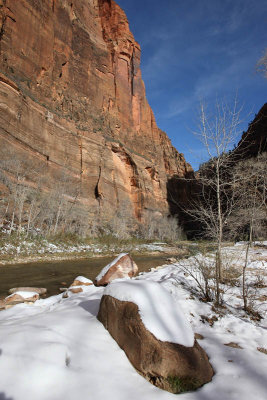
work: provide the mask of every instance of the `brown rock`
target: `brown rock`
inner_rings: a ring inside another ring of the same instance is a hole
[[[243,349],[239,344],[234,342],[229,342],[231,343],[223,344],[226,346],[239,349]]]
[[[6,297],[4,301],[6,305],[12,305],[26,302],[27,303],[34,302],[39,299],[39,295],[37,293],[28,297],[22,297],[24,296],[18,293],[15,293],[11,295],[7,297]]]
[[[2,300],[0,300],[0,310],[4,310],[6,305],[4,301]]]
[[[70,286],[70,287],[75,286],[88,286],[93,285],[93,282],[89,279],[81,276],[77,276],[79,277],[76,277],[74,281]]]
[[[9,293],[12,294],[19,291],[28,292],[35,292],[40,295],[46,294],[47,293],[47,289],[45,288],[26,287],[17,287],[19,288],[15,288],[9,289]]]
[[[69,291],[75,294],[78,293],[83,292],[83,289],[80,287],[72,287],[74,288],[70,288]]]
[[[262,347],[257,347],[257,350],[262,353],[267,355],[267,349]]]
[[[195,333],[194,335],[195,339],[199,340],[203,340],[204,338],[204,336],[198,333]]]
[[[138,267],[129,254],[123,253],[118,256],[118,257],[105,267],[102,270],[93,283],[97,286],[104,286],[108,284],[112,281],[116,279],[132,277],[136,276],[138,273]]]
[[[59,176],[67,174],[72,183],[69,187],[79,187],[79,202],[91,208],[93,216],[98,211],[109,213],[111,217],[116,209],[124,205],[140,220],[143,209],[158,210],[168,213],[166,182],[173,175],[182,178],[193,169],[185,161],[184,156],[176,151],[165,133],[157,127],[153,113],[147,101],[140,68],[140,48],[129,29],[127,17],[121,8],[112,0],[78,0],[66,1],[6,0],[0,10],[1,45],[0,62],[0,147],[8,149],[6,156],[13,150],[13,158],[28,159],[32,164],[32,170],[45,171],[50,178],[45,184],[46,192],[53,188]],[[36,177],[32,176],[28,183],[34,186]]]
[[[104,295],[101,300],[99,312],[97,317],[124,351],[132,364],[140,374],[144,376],[147,380],[156,386],[174,393],[179,393],[195,389],[210,381],[213,375],[213,370],[204,351],[195,340],[193,347],[187,347],[172,343],[160,341],[150,332],[145,327],[139,315],[137,305],[131,302],[120,301],[108,295]]]
[[[24,302],[24,298],[21,296],[15,293],[16,294],[11,295],[6,298],[5,299],[4,301],[6,305],[12,305],[22,303]]]

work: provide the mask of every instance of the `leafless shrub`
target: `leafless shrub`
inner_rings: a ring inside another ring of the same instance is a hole
[[[162,214],[158,212],[146,211],[143,216],[142,223],[140,226],[140,233],[143,238],[151,240],[164,240],[174,242],[177,240],[181,239],[183,235],[182,228],[179,226],[177,218]]]
[[[184,272],[185,276],[190,276],[195,282],[199,291],[202,300],[207,301],[213,301],[215,298],[215,270],[214,266],[215,260],[213,256],[209,254],[205,245],[200,245],[198,248],[199,252],[195,256],[191,257],[189,261],[185,260],[179,265]]]

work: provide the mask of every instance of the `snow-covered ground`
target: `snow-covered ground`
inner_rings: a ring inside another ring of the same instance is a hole
[[[156,400],[173,399],[177,396],[161,390],[150,384],[133,369],[126,356],[102,325],[96,318],[103,289],[92,286],[84,287],[84,293],[70,294],[70,298],[64,298],[60,295],[37,301],[32,305],[21,304],[0,313],[0,400],[68,400],[72,399],[113,400]],[[256,247],[251,250],[247,276],[253,308],[264,317],[260,320],[254,320],[243,312],[240,282],[240,277],[234,286],[224,286],[225,307],[218,312],[213,308],[211,303],[205,303],[199,300],[199,290],[195,281],[187,271],[195,266],[195,257],[139,275],[136,279],[154,281],[170,292],[177,309],[182,310],[199,338],[200,345],[206,350],[215,372],[212,381],[195,392],[178,395],[181,400],[252,400],[266,400],[267,396],[267,273],[267,250],[263,247]],[[229,264],[242,268],[245,250],[242,245],[224,249]],[[207,262],[212,263],[212,256],[207,256]]]

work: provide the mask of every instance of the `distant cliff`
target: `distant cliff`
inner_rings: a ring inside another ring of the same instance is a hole
[[[60,172],[70,175],[79,186],[79,201],[96,208],[104,204],[113,211],[125,202],[133,211],[135,216],[139,219],[144,209],[163,212],[168,210],[167,193],[167,182],[172,176],[185,177],[192,169],[185,161],[184,156],[176,151],[166,134],[157,127],[153,113],[147,101],[140,68],[140,47],[130,31],[126,15],[113,0],[0,0],[0,144],[12,148],[15,153],[34,162],[43,163],[43,168],[51,176],[50,187]]]
[[[258,113],[255,116],[254,120],[250,123],[247,131],[243,133],[241,140],[237,147],[237,152],[242,159],[249,158],[255,156],[260,153],[267,151],[267,103],[265,103]]]

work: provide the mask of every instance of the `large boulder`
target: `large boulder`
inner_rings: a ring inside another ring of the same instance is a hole
[[[196,389],[212,379],[213,371],[206,354],[195,339],[190,326],[170,294],[166,289],[156,282],[134,280],[126,282],[124,281],[111,283],[106,289],[101,300],[99,312],[97,317],[122,349],[124,350],[128,358],[137,371],[153,384],[158,387],[174,393],[179,393]]]
[[[138,268],[136,264],[128,253],[122,253],[117,257],[113,261],[103,268],[99,274],[95,279],[94,284],[97,286],[104,286],[108,284],[112,281],[116,279],[125,278],[131,278],[137,275],[138,271]]]

